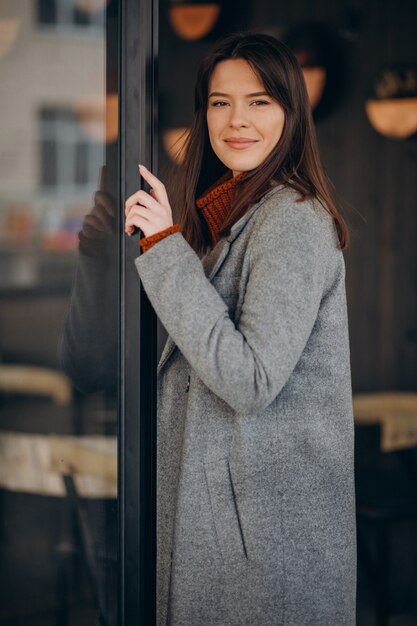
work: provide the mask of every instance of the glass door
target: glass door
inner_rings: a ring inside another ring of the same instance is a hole
[[[0,544],[0,624],[47,625],[117,624],[118,613],[118,435],[120,315],[120,221],[117,210],[120,185],[119,84],[119,3],[115,0],[40,0],[28,2],[23,0],[0,3],[0,78],[1,84],[0,251],[2,270],[0,276],[0,477],[1,521]]]
[[[131,625],[155,623],[155,466],[157,321],[139,281],[133,261],[139,253],[138,236],[126,238],[123,227],[123,201],[141,185],[136,164],[143,162],[157,172],[156,132],[156,71],[158,3],[127,0],[7,0],[0,5],[0,137],[0,425],[0,498],[1,502],[0,549],[0,625]]]

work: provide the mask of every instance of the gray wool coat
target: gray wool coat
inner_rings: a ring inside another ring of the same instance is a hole
[[[297,203],[298,193],[282,184],[273,188],[232,226],[231,233],[200,259],[179,232],[167,236],[135,260],[140,279],[157,314],[169,335],[158,366],[157,481],[157,624],[177,626],[351,626],[355,625],[356,547],[353,449],[354,440],[344,256],[338,245],[334,220],[315,199]]]

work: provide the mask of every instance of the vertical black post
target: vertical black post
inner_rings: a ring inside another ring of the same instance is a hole
[[[120,415],[119,450],[120,562],[120,626],[153,626],[155,622],[156,591],[155,578],[156,526],[156,376],[157,332],[156,318],[139,280],[133,261],[140,253],[137,235],[129,238],[122,234],[121,257],[122,276],[121,285]],[[125,199],[141,186],[137,163],[143,163],[157,175],[156,132],[157,110],[157,82],[156,71],[158,36],[158,0],[121,0],[120,79],[120,213],[123,221]]]

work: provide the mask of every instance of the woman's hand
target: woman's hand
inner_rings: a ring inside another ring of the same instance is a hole
[[[115,209],[110,195],[103,191],[99,190],[95,192],[94,199],[94,205],[88,214],[84,218],[82,226],[82,231],[83,236],[93,239],[103,239],[115,232]]]
[[[107,170],[105,165],[100,168],[100,174],[99,189],[95,192],[94,199],[94,205],[85,217],[83,221],[81,233],[84,238],[93,239],[106,239],[110,235],[114,234],[115,230],[115,203],[110,194],[105,191]]]
[[[99,257],[112,256],[112,240],[115,233],[116,222],[115,215],[116,215],[115,202],[112,196],[105,191],[106,166],[101,166],[99,189],[95,192],[94,199],[94,205],[89,212],[84,218],[81,230],[78,234],[80,252],[88,256]]]
[[[142,165],[139,165],[139,172],[151,187],[150,194],[143,190],[138,191],[128,198],[125,204],[125,213],[126,217],[125,226],[125,230],[128,235],[132,235],[136,226],[144,232],[145,236],[149,236],[161,231],[173,225],[172,212],[165,187],[161,181]]]

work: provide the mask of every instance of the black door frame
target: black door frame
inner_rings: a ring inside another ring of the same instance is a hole
[[[120,252],[121,281],[120,288],[120,341],[119,364],[120,384],[119,407],[119,581],[119,626],[155,625],[156,619],[156,389],[157,319],[140,282],[133,260],[139,255],[138,235],[126,238],[123,228],[125,199],[140,187],[141,182],[138,172],[138,163],[142,163],[157,174],[157,93],[158,10],[159,0],[119,0],[119,118],[120,138],[119,171],[120,191],[119,195],[121,243]]]

